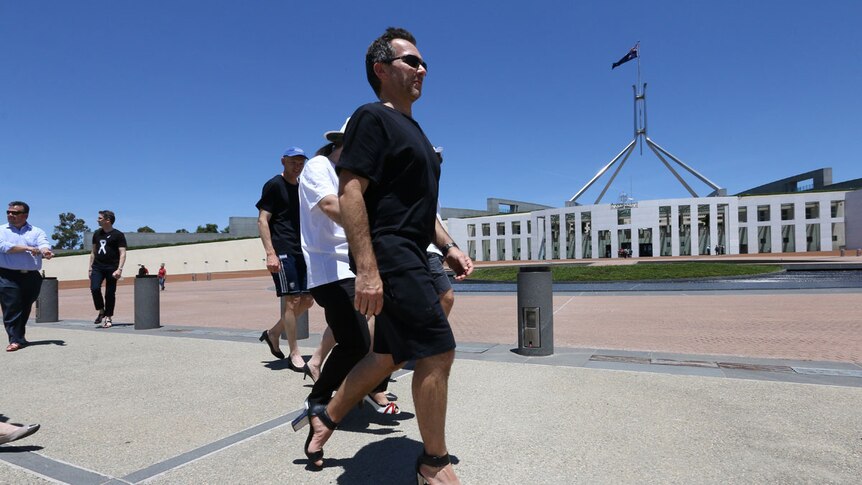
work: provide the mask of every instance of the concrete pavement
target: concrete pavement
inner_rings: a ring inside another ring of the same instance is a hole
[[[447,435],[458,473],[465,484],[551,483],[857,483],[862,471],[862,371],[859,340],[859,291],[714,295],[559,295],[554,298],[556,351],[552,357],[525,357],[515,354],[515,295],[458,295],[452,321],[460,344],[451,379]],[[326,468],[319,472],[308,471],[302,449],[305,436],[288,427],[311,385],[271,356],[255,337],[274,320],[278,305],[265,278],[175,283],[162,293],[162,329],[143,331],[120,325],[108,330],[93,329],[86,290],[61,290],[59,323],[28,324],[28,337],[35,345],[18,352],[0,354],[3,383],[1,419],[43,424],[37,435],[0,447],[0,483],[180,483],[321,483],[368,484],[411,483],[413,464],[421,446],[410,394],[410,372],[401,372],[390,386],[405,413],[391,420],[364,409],[354,410],[326,446]],[[323,324],[317,309],[310,314],[312,338],[301,342],[305,354],[311,354]],[[116,322],[132,322],[131,293],[120,297]]]

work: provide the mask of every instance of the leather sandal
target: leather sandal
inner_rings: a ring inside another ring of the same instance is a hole
[[[339,423],[335,423],[329,416],[324,404],[313,404],[309,410],[309,422],[312,417],[317,417],[328,429],[333,430],[337,429]],[[317,462],[322,460],[324,453],[323,448],[314,452],[310,452],[308,448],[311,441],[314,435],[314,427],[309,425],[309,431],[307,439],[304,446],[304,452],[309,461],[309,466],[313,467],[317,469],[322,469],[322,464],[318,466]]]
[[[423,449],[423,453],[417,459],[416,465],[417,485],[426,485],[429,483],[425,477],[421,473],[420,468],[422,464],[433,468],[441,468],[451,464],[450,455],[448,454],[441,456],[433,456],[426,454]]]
[[[21,349],[22,348],[21,344],[17,343],[12,343],[7,346],[6,351],[9,352],[13,352]]]

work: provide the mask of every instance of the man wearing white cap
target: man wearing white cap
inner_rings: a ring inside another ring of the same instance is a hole
[[[274,280],[277,296],[283,300],[281,317],[269,331],[264,331],[259,339],[267,344],[271,353],[279,359],[284,359],[285,355],[279,350],[279,337],[285,330],[289,346],[288,367],[297,372],[309,374],[308,368],[299,351],[296,335],[296,319],[313,304],[306,283],[306,267],[300,244],[300,223],[298,189],[298,178],[302,171],[307,157],[300,147],[289,147],[284,153],[281,160],[283,167],[282,173],[273,177],[263,186],[261,198],[256,205],[259,211],[258,225],[261,239],[266,255],[266,265]]]

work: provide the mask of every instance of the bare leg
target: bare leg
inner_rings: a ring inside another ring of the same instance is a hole
[[[327,326],[322,336],[320,344],[314,352],[307,364],[308,365],[313,379],[317,381],[320,375],[321,369],[326,358],[336,343],[336,342],[330,327]]]
[[[268,332],[268,336],[276,349],[279,350],[279,338],[283,331],[286,334],[289,347],[289,353],[288,357],[293,365],[300,368],[304,366],[305,363],[299,351],[296,334],[296,323],[297,317],[307,310],[312,305],[313,301],[310,295],[290,295],[282,297],[284,301],[282,317]]]
[[[450,288],[450,289],[443,293],[439,294],[439,300],[447,319],[454,305],[455,298],[454,294],[454,290]]]
[[[340,422],[355,405],[376,386],[380,383],[382,379],[402,366],[393,362],[391,355],[371,352],[355,365],[336,392],[333,398],[326,407],[328,414],[335,423]],[[329,429],[316,417],[310,418],[310,424],[314,430],[314,435],[308,447],[308,452],[314,452],[322,449],[324,445],[331,435],[333,431]]]
[[[448,453],[445,438],[445,427],[448,392],[448,380],[454,357],[454,350],[418,360],[415,367],[412,388],[417,420],[424,445],[425,454],[435,456],[442,456]],[[451,464],[441,468],[433,468],[423,464],[420,471],[429,483],[454,484],[460,483]]]

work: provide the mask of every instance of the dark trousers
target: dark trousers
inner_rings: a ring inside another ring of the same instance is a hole
[[[2,307],[4,325],[9,339],[9,343],[17,343],[21,345],[26,345],[25,334],[25,326],[30,315],[33,303],[38,299],[42,283],[42,278],[38,271],[30,271],[24,274],[19,271],[0,268],[0,307]]]
[[[316,303],[324,309],[327,324],[330,328],[337,343],[331,352],[322,369],[319,378],[313,387],[308,399],[311,401],[325,403],[331,399],[332,393],[336,390],[353,367],[358,362],[369,352],[370,336],[366,318],[354,308],[355,287],[353,278],[349,278],[313,288],[310,291]],[[386,391],[388,384],[389,376],[376,387],[374,392]]]
[[[117,279],[113,278],[113,273],[117,269],[106,269],[93,267],[90,277],[90,287],[94,304],[96,310],[100,312],[104,311],[105,316],[113,316],[115,307]],[[101,291],[101,287],[103,280],[105,283],[105,291],[104,300]]]

